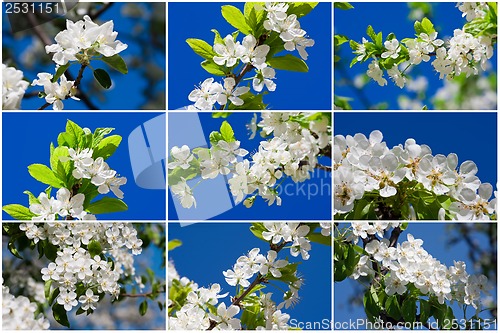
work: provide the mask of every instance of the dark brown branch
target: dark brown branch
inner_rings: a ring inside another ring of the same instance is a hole
[[[98,18],[113,5],[113,2],[110,2],[104,5],[98,10],[94,13],[88,15],[90,16],[92,20],[94,20]]]

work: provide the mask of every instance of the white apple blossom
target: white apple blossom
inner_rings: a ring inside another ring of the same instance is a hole
[[[20,104],[25,92],[29,85],[30,84],[22,79],[24,75],[22,71],[18,70],[13,67],[9,67],[2,63],[2,110],[16,110],[20,108]]]

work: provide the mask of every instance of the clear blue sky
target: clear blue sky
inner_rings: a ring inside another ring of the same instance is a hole
[[[88,127],[93,131],[99,127],[115,127],[113,134],[122,135],[122,141],[115,154],[107,160],[109,167],[128,179],[127,183],[121,187],[124,193],[124,201],[129,205],[129,211],[100,215],[97,219],[132,220],[165,220],[165,191],[142,189],[135,184],[130,162],[128,143],[128,136],[137,127],[160,114],[156,113],[79,113],[64,114],[51,112],[37,112],[35,113],[3,113],[3,134],[3,183],[2,192],[4,205],[16,203],[28,206],[28,197],[22,192],[29,189],[36,197],[41,192],[45,190],[47,186],[37,181],[30,176],[27,168],[30,164],[37,163],[50,165],[49,147],[51,142],[57,143],[57,137],[60,132],[64,132],[67,119],[71,120],[82,127]],[[6,213],[2,212],[3,219],[11,219]],[[107,195],[113,196],[111,192]],[[53,190],[53,195],[57,192]]]
[[[166,58],[164,50],[150,54],[137,42],[151,44],[151,33],[147,28],[149,20],[142,18],[133,18],[123,15],[122,11],[127,4],[118,2],[113,4],[96,22],[100,24],[110,20],[114,20],[114,31],[118,32],[117,39],[128,44],[128,48],[120,53],[128,65],[129,73],[124,75],[112,69],[101,61],[94,61],[90,64],[94,69],[103,68],[109,73],[113,82],[111,89],[103,92],[105,100],[100,100],[93,95],[92,101],[101,109],[116,110],[131,110],[139,108],[149,100],[143,95],[143,91],[152,89],[156,92],[165,92],[165,80],[154,87],[148,86],[148,82],[142,72],[143,69],[153,65],[159,67],[165,74],[166,64]],[[20,33],[15,35],[15,39],[5,37],[4,32],[3,47],[11,48],[14,54],[18,55],[25,51],[36,37],[33,33],[24,34]],[[23,71],[26,79],[31,82],[37,77],[37,73],[45,71],[54,74],[56,64],[50,61],[38,69],[32,70],[21,67],[17,68]],[[21,106],[25,110],[36,110],[44,104],[46,100],[35,97],[34,98],[24,99]],[[84,102],[71,100],[64,101],[65,109],[77,110],[88,109]],[[82,88],[89,92],[89,83],[94,80],[91,69],[86,69],[82,81]],[[3,31],[10,31],[10,26],[6,14],[3,14]],[[139,3],[149,14],[153,10],[152,3]],[[69,70],[74,77],[78,75],[79,65],[72,65]],[[28,88],[27,93],[34,91],[39,91],[44,88],[37,86]],[[141,59],[142,63],[134,65],[130,62],[133,57]],[[54,41],[55,34],[48,33],[49,37]],[[151,59],[151,63],[146,63],[146,59]],[[46,55],[47,62],[51,57]],[[158,75],[158,71],[150,74]],[[138,39],[133,36],[138,33]]]
[[[345,35],[350,39],[361,42],[363,36],[368,39],[366,32],[367,26],[371,24],[376,33],[382,31],[384,39],[392,31],[400,41],[404,38],[413,38],[415,34],[414,25],[414,20],[408,19],[409,8],[406,2],[395,2],[385,3],[378,2],[376,3],[352,3],[354,9],[346,10],[334,9],[334,33]],[[462,28],[466,21],[456,6],[456,2],[441,3],[431,2],[433,12],[430,18],[438,32],[438,38],[442,39],[446,36],[453,36],[453,30]],[[372,106],[378,103],[387,102],[389,105],[388,109],[399,109],[396,98],[400,95],[414,96],[415,95],[397,87],[385,74],[388,84],[382,87],[372,80],[365,87],[363,91]],[[429,97],[433,96],[438,88],[443,87],[443,80],[439,80],[439,76],[434,70],[430,62],[414,66],[411,76],[415,77],[419,74],[425,76],[428,80],[429,84],[427,92],[427,99],[422,102],[430,106]],[[356,75],[365,73],[370,62],[358,63],[349,69],[350,62],[355,57],[347,42],[340,47],[339,55],[343,60],[342,64],[349,74],[350,79],[354,79]],[[350,105],[355,109],[366,109],[352,88],[336,84],[343,78],[337,68],[334,75],[335,85],[335,95],[353,98]],[[496,45],[495,48],[495,56],[489,60],[496,71]],[[341,63],[335,63],[335,68]]]
[[[185,276],[194,281],[201,287],[207,287],[214,283],[220,283],[223,293],[228,292],[234,296],[235,287],[228,285],[225,280],[222,271],[231,269],[239,256],[246,254],[254,247],[261,248],[261,253],[269,251],[269,244],[255,237],[249,230],[250,223],[199,223],[182,227],[177,223],[168,223],[169,240],[180,239],[184,244],[169,253],[169,259],[173,260],[178,273],[181,277]],[[289,250],[285,249],[279,254],[279,258],[289,257],[292,262],[303,261],[297,268],[306,281],[299,293],[301,300],[297,307],[281,310],[300,321],[320,321],[324,319],[331,319],[331,274],[332,270],[331,247],[311,242],[310,260],[304,261],[290,256]],[[278,303],[282,300],[280,296],[283,292],[270,284],[263,292],[273,292],[273,300]],[[227,304],[230,302],[228,297],[220,300]]]
[[[203,59],[194,53],[185,41],[188,37],[202,39],[213,45],[214,35],[210,29],[217,29],[223,38],[228,34],[233,33],[236,29],[227,23],[221,14],[221,6],[228,3],[168,3],[169,27],[169,109],[177,109],[192,103],[186,98],[194,87],[212,75],[204,70],[200,65]],[[331,66],[332,61],[331,48],[331,3],[320,3],[312,12],[300,19],[301,26],[315,42],[314,46],[306,49],[309,54],[307,62],[309,69],[309,73],[301,73],[285,71],[277,71],[275,81],[277,85],[276,91],[264,97],[264,102],[269,104],[269,109],[288,110],[309,109],[314,110],[331,108]],[[244,3],[229,3],[243,10]],[[239,36],[237,40],[242,41],[243,36]],[[293,51],[294,55],[298,56],[297,51]]]
[[[468,248],[464,242],[460,242],[452,246],[448,246],[447,243],[450,232],[446,227],[446,223],[410,223],[408,228],[400,235],[399,240],[400,243],[406,240],[408,232],[415,237],[424,240],[423,248],[435,258],[448,267],[454,264],[453,260],[466,262],[468,274],[474,273],[473,268],[473,264],[468,256]],[[348,299],[353,296],[356,285],[359,289],[359,283],[351,279],[346,280],[334,283],[334,322],[345,322],[354,321],[359,318],[367,318],[363,306],[350,306]],[[463,316],[462,308],[458,309],[456,302],[452,307],[457,319],[461,319]],[[495,287],[491,292],[492,297],[496,300],[497,288],[496,281],[491,281]],[[483,318],[489,318],[489,312],[482,312]],[[469,309],[468,316],[472,316],[474,313]],[[478,237],[477,241],[482,241]]]
[[[331,220],[331,174],[321,170],[317,170],[311,179],[297,185],[290,179],[285,180],[282,185],[283,190],[281,207],[274,204],[270,207],[260,196],[256,199],[253,206],[249,209],[241,204],[213,218],[220,220],[295,220]],[[227,119],[234,131],[236,139],[241,141],[241,147],[252,153],[258,149],[260,136],[258,135],[252,140],[248,140],[248,132],[246,126],[253,117],[253,113],[240,113],[230,115]],[[218,118],[212,118],[211,113],[199,113],[205,142],[209,141],[208,137],[212,130],[218,131],[224,119]],[[189,137],[194,136],[193,127],[187,124],[181,129],[176,128],[187,135],[185,141],[174,136],[173,122],[170,120],[169,131],[169,152],[172,145],[180,146],[186,143]],[[171,193],[169,190],[169,221],[178,219]],[[195,187],[194,195],[198,202],[210,199],[199,197],[199,193]],[[322,165],[331,165],[331,158],[320,158]],[[177,116],[188,118],[193,113],[176,113]],[[203,183],[214,182],[214,180],[205,180]],[[172,113],[168,119],[172,119]],[[197,209],[193,206],[191,210]]]
[[[367,138],[372,130],[380,130],[384,136],[384,140],[389,148],[402,144],[409,138],[414,138],[418,144],[427,144],[432,150],[433,155],[454,153],[458,154],[459,164],[467,160],[471,160],[475,162],[478,168],[477,176],[484,182],[490,182],[496,189],[497,175],[497,115],[493,113],[480,112],[468,113],[439,113],[422,111],[417,113],[388,112],[336,113],[334,117],[334,135],[352,135],[362,132]]]

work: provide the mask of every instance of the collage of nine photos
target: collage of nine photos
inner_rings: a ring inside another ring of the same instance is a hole
[[[497,330],[497,177],[498,173],[497,56],[497,3],[406,2],[390,3],[360,2],[72,2],[2,2],[2,113],[1,117],[2,293],[2,330],[309,330],[322,331],[345,330],[440,329]]]

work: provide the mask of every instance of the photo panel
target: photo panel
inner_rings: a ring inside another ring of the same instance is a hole
[[[69,219],[88,220],[98,219],[113,220],[166,220],[166,167],[165,163],[166,141],[166,113],[52,113],[48,112],[26,113],[3,113],[2,146],[2,188],[3,206],[2,219],[7,220],[35,220],[48,221]]]
[[[169,26],[169,58],[169,106],[170,110],[189,108],[196,110],[229,109],[259,110],[263,109],[284,110],[331,110],[332,67],[331,10],[331,3],[298,3],[290,2],[274,4],[204,2],[172,2],[168,4]]]
[[[170,112],[168,116],[169,186],[169,220],[227,220],[231,221],[274,220],[331,220],[331,112],[280,112],[272,111],[259,113],[238,112],[230,114],[212,113]]]
[[[3,330],[59,330],[63,329],[84,330],[165,330],[166,320],[166,247],[166,223],[137,223],[81,221],[40,222],[35,221],[23,223],[2,222],[2,244]]]
[[[384,3],[356,2],[352,3],[336,3],[334,11],[335,58],[334,69],[335,109],[351,110],[497,110],[497,49],[496,36],[497,24],[496,3],[418,2],[388,2]]]
[[[4,83],[2,110],[63,110],[166,110],[166,2],[105,2],[54,1],[50,2],[6,2],[2,4],[3,13],[2,40],[2,58]]]
[[[191,223],[169,222],[169,256],[168,269],[169,303],[173,305],[169,313],[168,330],[204,330],[208,329],[281,330],[295,329],[312,330],[331,330],[331,280],[331,222],[313,223],[289,222],[223,223],[219,222]],[[200,243],[206,245],[200,251]]]
[[[395,329],[436,330],[446,329],[459,330],[497,330],[496,308],[497,302],[497,224],[490,222],[460,223],[425,222],[373,222],[357,221],[353,222],[336,222],[334,229],[334,330],[391,330]]]
[[[334,220],[496,220],[497,148],[497,113],[452,113],[342,112],[334,115],[334,188]]]

